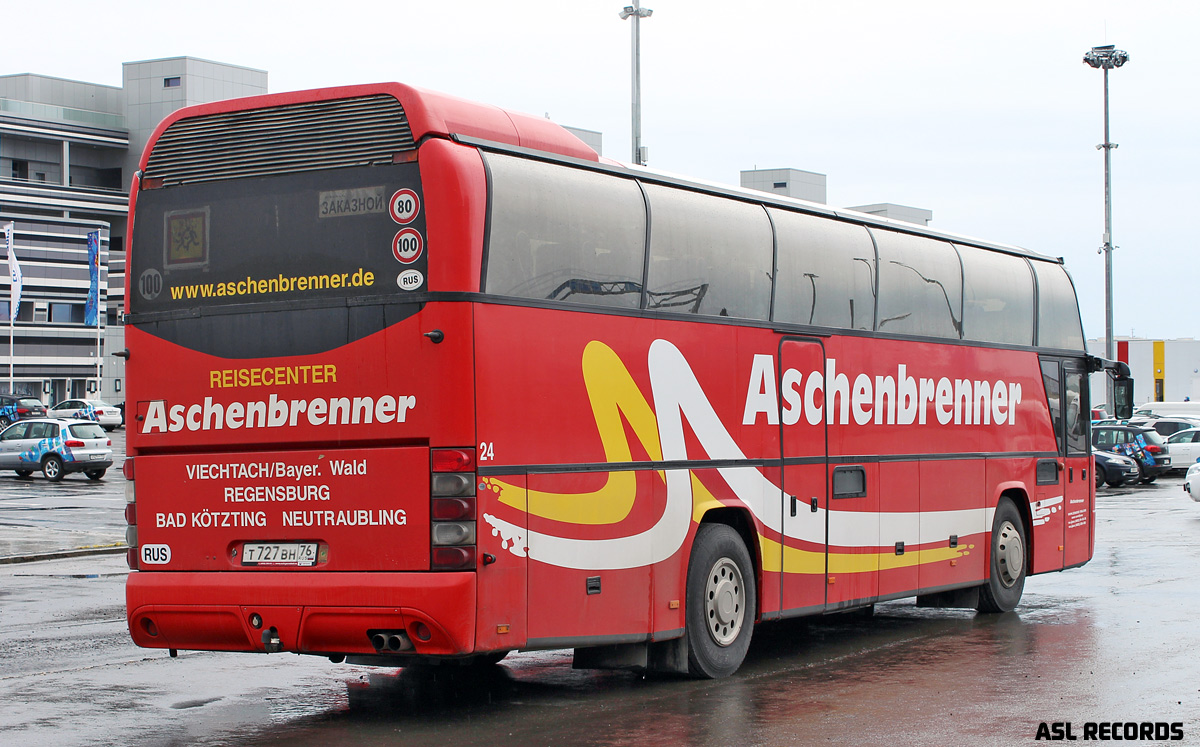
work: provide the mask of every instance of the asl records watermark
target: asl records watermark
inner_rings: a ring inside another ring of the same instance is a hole
[[[1059,741],[1179,741],[1184,740],[1183,722],[1086,722],[1080,725],[1069,722],[1043,722],[1038,725],[1034,740]]]

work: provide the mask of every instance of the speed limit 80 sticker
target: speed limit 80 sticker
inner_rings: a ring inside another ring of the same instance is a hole
[[[420,199],[414,190],[405,188],[397,191],[392,195],[389,205],[389,212],[394,221],[403,225],[410,223],[416,218],[420,211]]]

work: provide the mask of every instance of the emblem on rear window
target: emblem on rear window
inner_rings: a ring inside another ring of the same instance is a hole
[[[165,226],[164,267],[168,269],[206,266],[208,262],[209,236],[209,208],[173,211],[165,214]]]

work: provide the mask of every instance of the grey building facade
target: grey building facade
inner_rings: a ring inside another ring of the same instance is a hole
[[[27,73],[0,76],[0,225],[14,223],[14,251],[23,271],[24,285],[18,317],[11,326],[13,389],[52,404],[65,398],[90,396],[116,403],[123,401],[124,360],[109,354],[124,348],[121,319],[124,309],[126,215],[129,187],[140,156],[153,130],[164,117],[186,105],[267,93],[267,72],[187,57],[124,63],[121,88]],[[89,285],[87,233],[100,231],[99,328],[83,324]],[[0,285],[0,323],[8,321],[11,287]],[[0,344],[0,379],[9,376],[9,346]],[[8,392],[9,383],[4,381],[0,391]]]

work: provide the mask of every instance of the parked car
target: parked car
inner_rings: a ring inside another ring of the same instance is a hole
[[[0,428],[22,419],[33,417],[45,417],[47,413],[44,403],[36,399],[9,394],[11,395],[0,395]]]
[[[1200,419],[1183,416],[1168,416],[1164,417],[1131,419],[1128,424],[1145,426],[1154,428],[1157,432],[1165,438],[1170,436],[1179,431],[1200,427]]]
[[[122,424],[122,413],[117,407],[101,400],[70,399],[59,403],[51,408],[47,413],[49,417],[82,419],[98,422],[105,430],[112,431]]]
[[[0,432],[0,469],[12,469],[20,476],[28,476],[40,469],[47,480],[58,481],[71,472],[83,472],[91,480],[99,480],[113,463],[111,442],[100,425],[94,422],[57,418],[39,418],[19,421]]]
[[[1194,501],[1200,502],[1200,462],[1188,468],[1185,478],[1183,486],[1186,491]]]
[[[1125,484],[1137,482],[1141,475],[1137,462],[1132,458],[1111,452],[1101,451],[1095,451],[1093,455],[1095,460],[1095,479],[1097,488],[1106,483],[1111,487],[1117,487]]]
[[[1136,408],[1133,417],[1155,417],[1178,416],[1200,417],[1200,401],[1183,400],[1185,401],[1159,402],[1149,402]]]
[[[1167,440],[1171,453],[1173,466],[1177,469],[1189,469],[1200,457],[1200,427],[1194,427],[1190,429],[1177,432],[1171,435]]]
[[[1150,427],[1129,425],[1104,425],[1092,427],[1092,444],[1095,450],[1114,452],[1133,458],[1138,462],[1140,473],[1139,482],[1150,483],[1171,469],[1171,458],[1167,444],[1160,434]]]

